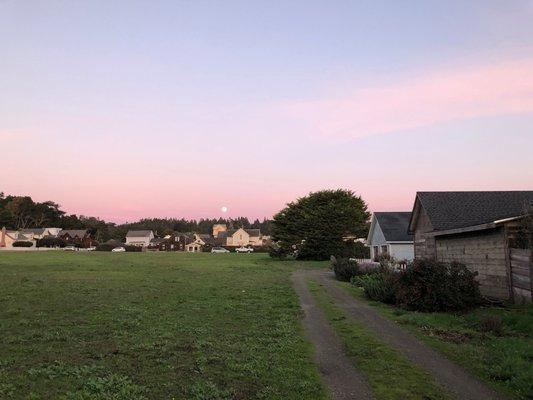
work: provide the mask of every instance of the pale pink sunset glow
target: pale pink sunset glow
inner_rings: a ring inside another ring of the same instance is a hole
[[[364,198],[372,211],[410,210],[417,190],[497,190],[532,189],[533,178],[533,8],[525,2],[491,4],[472,2],[421,4],[416,14],[395,3],[385,6],[354,2],[334,6],[328,3],[246,4],[210,5],[194,2],[159,2],[151,8],[142,3],[37,3],[30,6],[15,2],[0,2],[0,37],[10,40],[0,40],[0,193],[32,196],[36,201],[55,200],[66,212],[100,217],[110,221],[122,222],[147,217],[195,218],[225,216],[270,217],[287,203],[312,191],[329,188],[349,188]]]
[[[311,130],[315,130],[326,138],[355,138],[375,134],[394,132],[463,119],[533,112],[533,58],[494,65],[467,68],[460,70],[424,71],[420,76],[384,86],[346,88],[339,90],[339,95],[321,100],[288,103],[284,106],[288,114],[297,119],[306,121]]]

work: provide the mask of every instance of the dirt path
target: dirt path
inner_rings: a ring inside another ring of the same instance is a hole
[[[355,369],[352,362],[345,354],[343,344],[330,327],[325,316],[318,306],[309,291],[306,281],[306,271],[296,271],[292,277],[295,290],[299,297],[301,306],[305,314],[303,322],[308,337],[314,348],[314,360],[331,394],[332,400],[365,399],[372,399],[371,391],[361,373]]]
[[[356,299],[336,284],[333,275],[330,271],[305,271],[299,273],[300,279],[311,277],[323,285],[331,296],[335,299],[338,306],[349,316],[362,322],[375,333],[379,339],[397,349],[410,360],[418,365],[433,376],[444,388],[461,400],[502,400],[506,398],[485,385],[478,379],[468,373],[463,369],[420,341],[413,335],[382,316],[370,306]]]

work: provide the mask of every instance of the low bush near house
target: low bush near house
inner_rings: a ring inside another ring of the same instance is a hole
[[[96,251],[110,251],[117,246],[110,244],[102,243],[104,244],[101,244],[96,247]]]
[[[332,268],[335,274],[337,280],[342,281],[349,282],[353,277],[357,276],[359,271],[357,262],[353,260],[346,258],[338,258],[332,257]]]
[[[44,238],[37,240],[37,247],[65,247],[65,242],[63,239],[56,237],[44,237]]]
[[[33,246],[33,244],[32,242],[22,241],[14,241],[12,245],[13,247],[28,248]]]
[[[122,246],[125,248],[126,252],[142,252],[142,247],[129,245],[125,245],[127,246]]]
[[[474,280],[477,273],[469,271],[465,265],[457,263],[448,264],[431,260],[422,259],[414,262],[412,266],[408,268],[399,275],[399,284],[396,296],[397,304],[407,309],[428,312],[461,310],[473,307],[480,303],[481,297],[479,290],[479,284]]]
[[[380,272],[364,275],[352,278],[351,283],[355,285],[363,288],[365,294],[369,299],[386,303],[394,304],[396,300],[396,293],[398,289],[398,285],[399,273],[386,270]]]
[[[379,263],[375,262],[360,262],[362,263],[358,263],[359,271],[360,274],[368,274],[379,273],[382,269]]]
[[[269,252],[270,257],[280,260],[283,260],[287,258],[289,254],[289,251],[285,248],[276,244],[272,244],[269,248],[268,252]]]

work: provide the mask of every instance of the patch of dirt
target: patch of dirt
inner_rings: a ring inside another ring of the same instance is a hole
[[[427,327],[422,327],[422,330],[429,336],[433,337],[437,337],[442,340],[448,342],[457,344],[468,343],[472,340],[472,335],[460,332],[454,331],[449,331],[440,329],[436,329]]]

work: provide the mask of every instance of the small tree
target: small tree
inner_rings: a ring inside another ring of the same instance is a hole
[[[339,190],[325,190],[313,193],[294,202],[290,203],[273,218],[273,240],[288,253],[297,248],[297,259],[326,260],[332,255],[338,255],[343,253],[345,245],[342,238],[347,235],[366,236],[370,214],[367,209],[367,205],[362,198],[347,190],[337,189]]]

